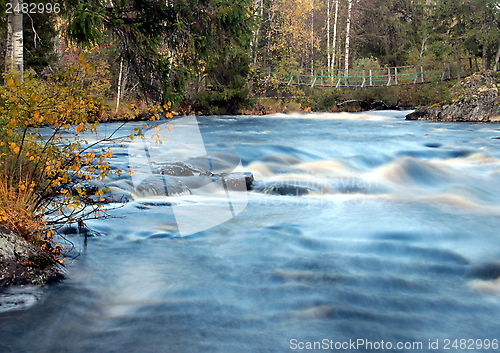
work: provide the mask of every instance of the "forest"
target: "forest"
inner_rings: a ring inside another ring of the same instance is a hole
[[[78,62],[94,67],[86,79],[93,95],[101,102],[105,117],[118,117],[126,114],[131,103],[143,109],[155,103],[167,104],[178,114],[236,114],[251,110],[262,97],[308,97],[301,104],[317,110],[329,110],[333,104],[349,98],[390,100],[392,96],[399,95],[400,101],[391,103],[416,105],[428,103],[431,97],[442,96],[448,87],[442,85],[394,90],[361,92],[356,90],[347,93],[336,90],[308,90],[304,88],[262,84],[262,73],[271,70],[282,72],[319,69],[329,72],[354,68],[378,68],[433,63],[473,57],[480,61],[480,69],[497,71],[500,59],[499,4],[492,0],[455,1],[451,0],[199,0],[138,1],[120,0],[64,1],[51,3],[50,9],[39,3],[23,8],[18,1],[1,3],[2,19],[0,48],[7,55],[0,57],[6,70],[16,66],[42,80]],[[14,56],[11,43],[15,34],[10,24],[15,22],[15,17],[20,19],[22,36],[21,55]],[[320,103],[330,100],[330,105]]]

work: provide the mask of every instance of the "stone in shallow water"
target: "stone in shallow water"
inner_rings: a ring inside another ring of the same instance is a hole
[[[153,174],[143,181],[141,183],[136,189],[136,194],[140,197],[163,196],[170,196],[191,195],[192,193],[188,186],[176,177],[165,175],[159,175]]]
[[[306,186],[290,184],[286,183],[278,183],[273,185],[267,186],[260,191],[265,194],[269,194],[287,196],[303,196],[311,194],[317,194],[321,193],[321,190],[310,186]]]
[[[200,175],[201,170],[193,166],[186,163],[180,162],[174,162],[166,164],[159,164],[154,171],[155,174],[160,174],[172,176],[191,176]]]
[[[429,148],[438,148],[442,146],[442,144],[438,143],[426,143],[423,145]]]
[[[226,186],[229,190],[238,191],[244,191],[252,189],[252,185],[254,178],[253,174],[248,172],[242,173],[237,172],[235,173],[227,173],[215,174],[211,176],[213,181],[217,181],[222,180]]]
[[[33,244],[29,242],[19,235],[0,225],[0,286],[19,285],[43,285],[50,282],[62,279],[64,272],[62,266],[57,263]]]

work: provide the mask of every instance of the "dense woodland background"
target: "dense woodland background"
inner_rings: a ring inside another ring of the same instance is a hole
[[[368,92],[309,89],[294,87],[265,86],[260,83],[259,72],[272,69],[281,73],[296,69],[308,70],[321,69],[327,72],[340,69],[414,65],[472,57],[480,59],[481,68],[497,71],[500,58],[500,5],[493,0],[180,0],[103,0],[79,1],[60,1],[60,13],[24,14],[24,70],[33,69],[40,78],[57,72],[63,67],[82,59],[81,55],[96,68],[88,86],[100,87],[97,93],[113,114],[119,115],[132,102],[147,105],[153,102],[167,103],[179,113],[237,113],[252,107],[260,96],[307,97],[302,103],[316,110],[328,110],[342,99],[386,99],[392,104],[424,104],[433,97],[441,96],[447,87],[405,88],[380,91],[371,88]],[[6,4],[3,0],[0,42],[2,52],[6,51],[8,34]]]

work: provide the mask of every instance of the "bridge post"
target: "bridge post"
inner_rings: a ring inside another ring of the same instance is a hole
[[[424,72],[423,65],[420,65],[421,77],[421,83],[424,83],[425,81],[425,77]]]
[[[399,85],[398,74],[398,68],[396,67],[394,68],[395,74],[395,85]]]
[[[369,70],[370,78],[370,86],[373,86],[373,74],[372,69]]]
[[[392,82],[392,80],[391,71],[389,67],[388,69],[388,79],[387,86],[390,86]]]

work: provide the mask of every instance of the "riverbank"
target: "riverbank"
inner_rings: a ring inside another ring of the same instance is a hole
[[[456,82],[452,81],[437,81],[431,83],[401,86],[379,87],[346,87],[342,88],[322,87],[294,86],[281,85],[277,86],[258,86],[254,88],[253,97],[254,107],[240,110],[243,115],[260,115],[298,112],[302,113],[317,112],[356,112],[372,110],[395,109],[409,109],[427,106],[451,99],[450,93]]]
[[[12,285],[42,285],[62,279],[64,271],[63,267],[37,247],[23,238],[23,237],[11,231],[4,226],[0,226],[0,287]]]
[[[500,97],[498,83],[498,79],[494,76],[492,72],[480,72],[466,78],[453,87],[452,92],[454,97],[450,100],[422,108],[408,115],[405,120],[422,120],[435,121],[458,122],[500,122]]]

